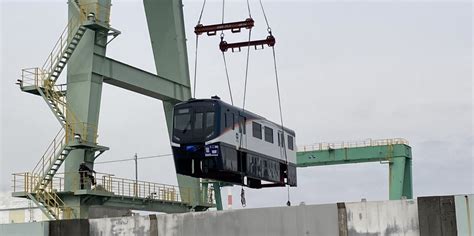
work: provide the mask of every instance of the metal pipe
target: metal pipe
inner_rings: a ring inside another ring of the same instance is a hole
[[[135,157],[134,162],[135,160],[135,182],[136,188],[138,188],[138,156],[136,152],[134,156]],[[138,189],[136,191],[137,196],[138,194]]]

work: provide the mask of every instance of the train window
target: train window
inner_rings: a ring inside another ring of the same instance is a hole
[[[214,125],[214,119],[215,113],[213,112],[207,112],[206,115],[206,123],[205,127],[208,128],[212,128]]]
[[[274,142],[273,131],[274,130],[268,127],[264,127],[265,137],[265,141],[272,143]]]
[[[196,113],[195,112],[194,128],[196,130],[202,129],[203,127],[203,121],[204,113],[200,112]]]
[[[257,138],[262,139],[262,129],[261,125],[255,122],[252,122],[252,129],[253,137]]]
[[[294,150],[294,141],[292,136],[288,135],[288,149],[293,150]]]
[[[179,114],[175,115],[174,125],[176,130],[183,132],[187,130],[190,130],[191,122],[191,114],[189,113],[185,114]],[[178,113],[180,113],[179,111]]]

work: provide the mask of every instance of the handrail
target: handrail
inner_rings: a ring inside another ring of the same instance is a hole
[[[55,152],[60,151],[61,151],[66,144],[64,128],[61,128],[60,130],[53,139],[53,140],[48,146],[41,158],[33,169],[32,173],[35,175],[39,173],[41,173],[40,177],[41,175],[42,177],[45,173],[44,172],[45,168],[49,166],[52,162],[57,153]]]
[[[97,126],[87,123],[79,121],[77,117],[67,103],[66,98],[64,95],[64,87],[67,86],[63,84],[55,85],[53,81],[47,78],[41,74],[42,69],[35,68],[22,69],[22,81],[21,86],[35,86],[37,90],[41,89],[47,97],[56,103],[57,107],[63,115],[67,118],[66,131],[66,137],[69,141],[74,134],[79,132],[82,135],[83,141],[88,141],[93,143],[97,143]],[[87,140],[87,139],[92,132],[91,140]]]
[[[79,21],[72,18],[68,21],[68,23],[62,32],[59,38],[54,45],[48,57],[41,68],[41,69],[46,74],[46,78],[50,77],[54,71],[53,72],[53,67],[60,59],[63,52],[65,48],[68,44],[69,40],[73,39],[69,39],[70,35],[73,31],[70,29],[75,29],[80,25],[80,21]]]
[[[136,182],[135,180],[115,177],[112,174],[92,173],[97,184],[93,185],[92,180],[89,176],[89,172],[83,172],[82,182],[83,188],[95,192],[108,192],[113,195],[118,196],[154,200],[159,200],[171,202],[192,203],[193,199],[192,193],[193,188],[181,187],[173,185],[149,182],[150,181],[140,181]],[[27,172],[25,173],[13,173],[13,191],[34,192],[33,183],[37,181],[40,177]],[[45,190],[48,192],[60,192],[65,191],[64,186],[64,177],[65,173],[56,173]],[[216,204],[213,195],[213,190],[210,186],[207,193],[203,193],[200,197],[199,202],[208,205]],[[75,188],[68,191],[76,191],[81,190],[81,172],[74,172],[72,183]],[[200,188],[201,192],[205,188]]]
[[[406,139],[400,138],[394,138],[392,139],[369,139],[362,141],[349,141],[345,142],[323,143],[319,143],[307,145],[302,146],[298,147],[298,151],[318,151],[334,149],[352,148],[361,147],[382,146],[400,144],[409,145],[409,143]]]

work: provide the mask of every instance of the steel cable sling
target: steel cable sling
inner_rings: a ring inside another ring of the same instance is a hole
[[[234,105],[230,81],[228,70],[228,68],[226,58],[224,52],[222,52],[222,56],[224,65],[227,82],[231,103],[232,107]],[[222,21],[221,19],[222,25],[224,25],[225,7],[225,0],[223,0],[222,3]],[[221,41],[223,41],[224,35],[224,30],[221,30],[221,34],[220,35]]]
[[[245,112],[245,107],[246,95],[248,76],[249,64],[250,46],[252,29],[249,29],[248,41],[247,50],[246,61],[246,65],[244,83],[244,92],[243,99],[242,112]],[[243,207],[246,207],[246,203],[245,192],[243,187],[242,185],[241,192],[241,203]],[[239,146],[239,150],[242,148],[243,130],[246,127],[243,127],[239,129],[240,135]],[[250,20],[251,19],[252,19],[250,7],[249,0],[247,0],[247,7]],[[244,121],[244,120],[240,121],[239,122],[239,126],[244,126],[246,125]],[[241,158],[241,166],[243,166],[243,158]],[[222,51],[222,52],[224,56],[224,51]]]
[[[281,98],[279,85],[279,81],[276,58],[275,47],[272,46],[272,51],[274,68],[277,91],[279,109],[281,125],[282,132],[282,136],[281,140],[284,152],[285,159],[286,165],[286,169],[287,181],[289,177],[289,165],[286,147],[285,142],[285,132],[283,119],[283,115],[281,103]],[[265,21],[267,26],[267,30],[269,34],[269,37],[273,37],[272,35],[272,31],[267,18],[265,10],[263,5],[262,0],[259,0],[259,1]],[[287,206],[291,206],[290,197],[290,192],[289,185],[287,185]]]
[[[196,40],[195,67],[195,73],[194,82],[195,80],[194,89],[194,94],[196,90],[197,58],[198,40],[198,36],[205,33],[209,36],[215,36],[217,33],[217,31],[221,31],[221,43],[222,43],[224,35],[223,31],[229,30],[233,33],[240,33],[242,28],[250,29],[254,26],[254,22],[252,18],[248,18],[242,21],[238,21],[234,22],[224,23],[225,0],[223,0],[222,9],[222,22],[219,24],[205,25],[201,24],[202,17],[206,0],[204,0],[203,5],[199,19],[198,23],[195,27]],[[228,87],[230,96],[231,103],[233,106],[233,99],[230,81],[227,64],[227,62],[223,54],[223,58]]]
[[[221,31],[220,38],[221,38],[221,42],[219,46],[221,50],[225,71],[231,104],[234,105],[230,79],[228,71],[227,61],[224,52],[228,50],[226,48],[224,51],[222,45],[224,41],[224,30],[229,30],[233,33],[237,33],[241,32],[241,29],[244,28],[249,29],[249,43],[245,46],[250,46],[251,30],[254,25],[254,22],[251,16],[249,1],[247,0],[247,6],[249,17],[243,21],[224,23],[225,13],[225,0],[223,0],[222,7],[222,15],[221,24],[207,25],[202,25],[201,22],[206,2],[206,0],[204,0],[203,4],[197,25],[195,27],[196,41],[194,81],[193,95],[196,97],[197,66],[198,50],[198,39],[199,35],[205,33],[209,36],[213,36],[217,34],[217,31]],[[246,207],[245,192],[242,186],[241,195],[241,202],[243,207]],[[248,69],[249,59],[249,49],[247,53],[247,58],[245,78],[245,85],[247,82]],[[241,130],[239,150],[242,145],[242,130]],[[231,51],[234,51],[233,47]]]
[[[193,91],[193,95],[192,93],[193,98],[196,98],[196,88],[197,76],[197,72],[198,58],[199,34],[196,33],[195,46],[195,53],[194,72],[194,78]],[[202,18],[206,3],[206,0],[204,0],[203,3],[197,25],[201,25],[201,22]]]
[[[222,55],[227,82],[231,103],[233,105],[233,97],[225,52],[229,49],[234,53],[236,50],[241,51],[241,47],[247,47],[246,63],[244,83],[244,90],[242,111],[245,112],[246,99],[248,79],[250,52],[250,47],[254,46],[256,50],[259,47],[264,48],[265,45],[272,47],[273,62],[275,75],[275,79],[277,90],[278,102],[281,125],[282,135],[281,140],[284,151],[284,155],[287,168],[286,171],[287,180],[289,176],[288,159],[284,136],[285,132],[284,125],[278,74],[276,58],[276,53],[274,48],[275,42],[276,42],[271,30],[262,1],[259,0],[260,6],[263,13],[269,35],[264,40],[251,40],[252,28],[255,25],[251,15],[249,0],[246,0],[249,16],[246,20],[242,21],[228,23],[224,23],[225,11],[225,0],[223,0],[222,7],[222,15],[221,24],[207,25],[205,26],[200,23],[201,21],[206,1],[204,0],[198,23],[195,28],[196,38],[195,66],[194,83],[194,98],[196,93],[197,62],[198,52],[198,36],[203,33],[207,33],[208,36],[213,36],[217,34],[217,31],[221,31],[220,37],[221,41],[219,45]],[[249,30],[248,40],[243,42],[227,43],[224,39],[224,30],[229,30],[233,33],[239,33],[243,27]],[[242,185],[241,194],[241,202],[243,207],[246,207],[245,193]],[[243,128],[239,129],[240,137],[239,150],[242,146]],[[287,186],[287,194],[288,200],[286,205],[291,206],[289,186]]]

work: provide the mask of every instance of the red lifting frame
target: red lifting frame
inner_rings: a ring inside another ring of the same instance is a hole
[[[202,34],[203,33],[207,33],[208,36],[212,36],[216,35],[217,31],[231,30],[232,33],[236,33],[241,32],[242,27],[243,28],[250,29],[254,26],[254,20],[251,18],[249,18],[243,21],[227,23],[210,25],[205,26],[199,23],[196,27],[195,25],[195,30],[194,32],[198,35]]]
[[[219,45],[220,50],[223,52],[228,51],[226,50],[231,49],[233,53],[237,48],[239,52],[240,50],[241,52],[241,47],[247,47],[254,46],[256,50],[258,46],[264,47],[264,45],[269,45],[267,46],[272,47],[276,44],[275,38],[271,35],[269,35],[266,39],[262,40],[247,41],[243,42],[232,43],[228,43],[225,41],[221,41]]]

